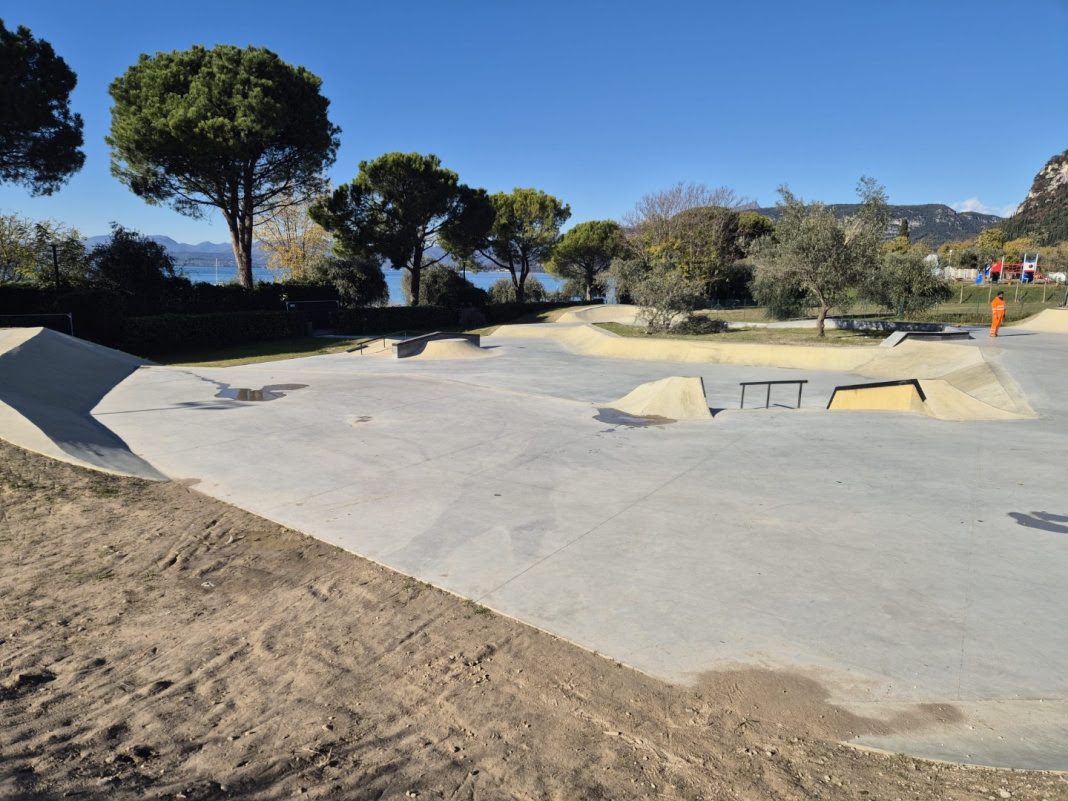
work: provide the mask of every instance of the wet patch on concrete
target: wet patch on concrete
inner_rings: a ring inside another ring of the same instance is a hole
[[[215,397],[240,401],[255,402],[275,400],[284,397],[287,392],[305,388],[307,384],[286,384],[268,385],[258,389],[232,387],[228,384],[221,386]]]
[[[593,419],[616,426],[633,427],[643,427],[660,426],[678,422],[674,419],[652,415],[648,416],[640,416],[630,415],[611,408],[599,408]]]

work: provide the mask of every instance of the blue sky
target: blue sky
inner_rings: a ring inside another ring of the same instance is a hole
[[[0,210],[66,222],[86,236],[107,233],[109,221],[188,242],[229,241],[221,217],[194,221],[164,207],[150,207],[110,176],[105,136],[110,124],[109,84],[141,54],[219,43],[264,46],[321,76],[332,120],[342,128],[340,155],[330,174],[336,184],[353,178],[359,162],[392,150],[434,153],[466,183],[495,192],[520,187],[542,188],[570,204],[574,222],[623,216],[641,196],[683,180],[728,187],[771,206],[782,182],[807,199],[851,203],[857,177],[870,174],[886,186],[892,203],[939,203],[999,213],[1023,201],[1034,175],[1049,157],[1068,148],[1068,105],[1064,101],[1068,4],[1067,0],[879,2],[639,2],[483,2],[411,0],[302,3],[246,0],[98,2],[0,0],[0,15],[9,29],[21,24],[51,43],[80,77],[71,105],[85,117],[86,166],[51,198],[32,198],[21,187],[0,186]]]

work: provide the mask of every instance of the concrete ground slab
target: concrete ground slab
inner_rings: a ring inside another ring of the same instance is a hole
[[[495,359],[392,361],[347,354],[230,368],[141,368],[108,394],[93,413],[143,458],[169,477],[198,480],[203,491],[496,609],[659,677],[686,682],[718,668],[757,665],[818,677],[834,703],[883,719],[914,703],[946,704],[960,717],[942,727],[856,741],[922,756],[1015,767],[1068,768],[1068,628],[1060,624],[1068,599],[1068,507],[1062,502],[1068,360],[1060,335],[1010,331],[995,343],[920,346],[976,349],[976,353],[947,352],[943,374],[997,362],[1033,408],[1034,418],[949,422],[915,414],[822,412],[835,385],[857,382],[857,373],[796,367],[627,359],[574,353],[566,342],[544,337],[490,337]],[[699,373],[715,417],[639,428],[597,419],[598,408],[651,380]],[[808,378],[803,409],[737,410],[738,381]],[[217,397],[221,387],[259,387],[306,384],[270,402],[244,403]]]

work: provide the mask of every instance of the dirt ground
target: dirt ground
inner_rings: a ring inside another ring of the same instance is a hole
[[[818,684],[801,677],[756,670],[711,674],[694,688],[664,684],[563,641],[202,495],[186,485],[116,478],[58,463],[0,442],[0,799],[123,798],[520,799],[1068,799],[1068,775],[959,767],[855,750],[834,741],[853,731],[880,728],[828,705]],[[953,715],[952,708],[931,707],[918,718]]]

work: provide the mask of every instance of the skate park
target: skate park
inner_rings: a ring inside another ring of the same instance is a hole
[[[390,348],[229,368],[158,367],[44,331],[0,330],[0,437],[48,455],[119,473],[192,482],[197,489],[552,633],[669,682],[696,682],[707,671],[750,666],[790,672],[820,683],[832,703],[872,723],[850,743],[938,759],[1017,768],[1068,769],[1068,636],[1060,620],[1068,598],[1068,504],[1063,499],[1068,312],[1050,311],[989,341],[984,330],[961,342],[902,342],[895,347],[720,346],[618,338],[591,326],[592,318],[621,313],[604,307],[551,324],[503,328],[475,343],[446,336],[407,358],[395,358]],[[925,397],[872,390],[874,401],[827,409],[836,388],[914,379]],[[756,389],[740,409],[741,382],[805,381],[799,410],[794,385]]]

